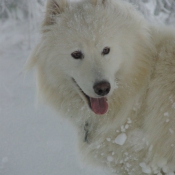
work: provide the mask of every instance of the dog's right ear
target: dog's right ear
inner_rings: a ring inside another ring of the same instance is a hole
[[[67,6],[67,4],[66,0],[48,0],[47,2],[46,9],[46,13],[45,18],[43,24],[43,26],[47,26],[52,25],[55,23],[55,17],[63,12],[65,7]]]

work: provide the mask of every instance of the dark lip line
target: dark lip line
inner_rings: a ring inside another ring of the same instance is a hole
[[[80,91],[85,97],[87,100],[88,105],[91,110],[91,108],[90,97],[83,92],[83,91],[77,83],[73,77],[72,79],[73,81],[76,85]]]

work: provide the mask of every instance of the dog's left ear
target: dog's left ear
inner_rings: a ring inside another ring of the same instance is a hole
[[[98,5],[102,5],[104,6],[108,3],[106,2],[110,0],[89,0],[93,3],[91,4]]]

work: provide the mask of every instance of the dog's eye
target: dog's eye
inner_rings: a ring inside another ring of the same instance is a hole
[[[102,55],[106,55],[109,54],[110,50],[110,48],[109,47],[105,47],[102,52]]]
[[[84,56],[81,51],[76,51],[72,53],[71,56],[75,59],[82,59]]]

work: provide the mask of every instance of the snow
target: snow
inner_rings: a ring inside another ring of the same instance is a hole
[[[169,128],[169,132],[172,134],[174,134],[174,130],[171,128]]]
[[[129,124],[133,122],[132,121],[129,117],[127,120],[128,125]]]
[[[125,128],[123,124],[121,127],[121,132],[125,132]]]
[[[111,156],[108,156],[107,159],[107,161],[111,162],[115,159]]]
[[[125,126],[125,129],[128,129],[129,127],[129,125],[127,123]]]
[[[168,119],[166,119],[167,124],[170,120]]]
[[[175,173],[172,172],[168,173],[168,175],[175,175],[173,174]]]
[[[109,143],[111,140],[111,138],[106,138],[106,139]]]
[[[118,135],[114,141],[115,143],[122,146],[125,142],[127,138],[126,134],[124,133],[122,133]]]
[[[106,172],[97,168],[92,168],[92,166],[86,166],[81,161],[76,146],[76,133],[70,124],[55,113],[45,105],[41,105],[36,108],[35,80],[32,73],[25,74],[22,70],[31,51],[34,47],[37,41],[39,32],[34,29],[28,30],[28,24],[23,22],[18,22],[11,20],[4,22],[0,22],[1,27],[0,30],[0,83],[0,160],[0,175],[75,175],[79,174],[86,175],[106,175]]]
[[[140,164],[141,169],[142,167],[142,172],[148,174],[152,173],[151,172],[151,168],[147,165],[145,165],[147,164],[143,162],[141,163]]]
[[[170,115],[168,114],[170,113],[166,112],[165,111],[164,116],[168,117]]]

